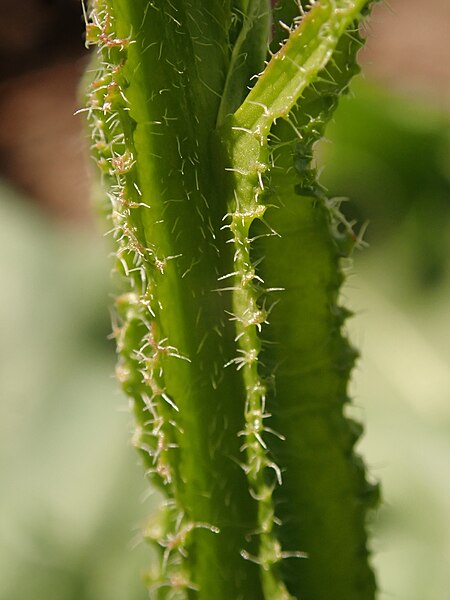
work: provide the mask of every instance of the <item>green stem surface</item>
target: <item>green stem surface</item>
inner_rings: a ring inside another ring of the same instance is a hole
[[[117,268],[128,284],[118,299],[114,332],[119,354],[118,377],[133,402],[138,424],[134,440],[154,481],[167,497],[159,517],[149,522],[144,534],[160,548],[160,562],[148,586],[153,598],[216,600],[320,600],[333,594],[335,600],[372,600],[374,581],[367,563],[364,524],[366,510],[374,493],[353,450],[358,428],[343,416],[347,382],[355,354],[340,333],[346,313],[337,303],[341,283],[340,258],[357,241],[352,230],[320,188],[312,165],[313,147],[355,70],[355,55],[360,43],[357,33],[348,36],[368,0],[318,0],[300,20],[291,1],[280,2],[273,14],[289,21],[289,32],[274,22],[272,47],[288,34],[288,41],[264,64],[272,23],[268,0],[99,0],[94,1],[86,39],[99,45],[99,56],[90,90],[87,110],[93,135],[93,153],[101,169],[110,202],[109,216],[117,251]]]

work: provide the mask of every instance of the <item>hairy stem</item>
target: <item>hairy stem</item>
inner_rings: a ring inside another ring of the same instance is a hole
[[[148,522],[144,535],[160,548],[160,561],[148,584],[153,598],[236,600],[328,599],[331,589],[336,600],[371,600],[374,592],[373,576],[367,563],[364,520],[376,492],[366,481],[362,464],[352,451],[360,429],[343,415],[347,382],[355,354],[340,332],[347,313],[337,303],[342,277],[339,260],[358,240],[319,184],[312,163],[314,145],[356,69],[355,53],[361,43],[355,27],[368,0],[321,0],[315,3],[279,2],[274,10],[266,0],[96,0],[92,4],[86,39],[100,47],[86,107],[93,135],[93,153],[99,165],[110,202],[109,216],[117,254],[117,269],[127,283],[119,296],[114,330],[119,354],[118,377],[133,403],[138,425],[134,439],[153,481],[164,491],[166,499],[158,517]],[[266,52],[272,30],[272,50],[288,37],[274,56]]]

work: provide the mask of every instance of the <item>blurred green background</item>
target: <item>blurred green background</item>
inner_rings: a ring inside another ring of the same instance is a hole
[[[151,552],[141,540],[141,526],[158,502],[148,486],[131,443],[132,418],[114,380],[114,347],[108,339],[111,292],[109,246],[87,201],[89,182],[77,120],[71,117],[76,106],[75,89],[85,61],[79,54],[79,31],[70,52],[63,44],[50,50],[35,37],[34,58],[24,67],[29,50],[10,44],[21,64],[1,80],[0,127],[0,268],[2,276],[0,322],[0,600],[141,600],[148,596],[141,581],[151,561]],[[356,311],[348,329],[361,354],[352,385],[355,406],[350,411],[366,424],[366,434],[360,446],[374,478],[382,482],[384,503],[370,523],[375,564],[380,582],[380,600],[450,600],[450,251],[450,84],[442,82],[442,64],[436,64],[430,40],[428,64],[413,59],[423,26],[439,37],[417,2],[416,21],[409,19],[408,2],[397,0],[377,11],[372,24],[371,41],[363,56],[366,76],[357,78],[351,95],[343,101],[317,153],[323,181],[332,195],[350,198],[342,206],[349,219],[370,223],[365,238],[371,247],[355,254],[342,298]],[[448,4],[434,1],[436,24],[448,14]],[[41,38],[57,20],[53,12],[41,26]],[[65,19],[78,13],[79,6],[67,1]]]

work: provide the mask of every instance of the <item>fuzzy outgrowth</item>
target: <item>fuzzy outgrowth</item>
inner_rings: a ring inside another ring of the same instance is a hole
[[[159,414],[158,405],[164,401],[176,407],[165,393],[160,361],[161,353],[176,351],[159,338],[155,317],[158,309],[154,292],[155,284],[153,272],[162,270],[163,266],[154,249],[146,240],[138,208],[149,208],[142,196],[132,140],[127,133],[129,102],[126,96],[126,87],[122,73],[129,45],[135,43],[132,39],[118,37],[114,27],[114,19],[105,2],[98,2],[91,14],[87,29],[87,42],[98,44],[100,64],[90,85],[87,111],[92,133],[92,150],[102,173],[110,206],[107,214],[112,226],[110,231],[116,242],[117,269],[128,279],[130,291],[118,297],[116,304],[117,309],[113,332],[120,359],[116,372],[119,380],[127,394],[135,400],[138,412],[147,413],[139,426],[135,436],[135,444],[149,456],[148,462],[165,484],[171,482],[170,468],[164,454],[170,445],[165,432],[164,418]]]
[[[123,389],[132,402],[137,419],[137,425],[132,442],[141,453],[149,475],[167,491],[172,486],[173,474],[169,454],[171,449],[176,448],[173,431],[178,425],[161,408],[164,403],[175,413],[179,410],[165,390],[161,359],[162,355],[178,353],[159,335],[156,317],[159,308],[155,293],[155,271],[162,272],[164,265],[146,239],[139,210],[150,208],[143,198],[135,157],[135,150],[129,130],[129,104],[123,72],[129,46],[135,42],[130,38],[121,38],[116,34],[114,19],[108,3],[100,0],[94,4],[87,26],[86,42],[98,45],[98,58],[88,91],[87,115],[92,135],[92,152],[100,169],[110,205],[107,212],[116,246],[116,269],[128,282],[128,291],[117,298],[112,334],[116,342],[119,359],[116,369],[116,375]],[[159,582],[177,581],[176,590],[188,589],[191,585],[184,573],[180,575],[183,554],[180,550],[181,544],[171,546],[162,542],[176,537],[174,530],[188,525],[181,525],[177,515],[182,514],[171,500],[170,511],[164,510],[159,520],[158,546],[163,546],[160,568],[154,579]],[[155,536],[147,535],[150,540]]]

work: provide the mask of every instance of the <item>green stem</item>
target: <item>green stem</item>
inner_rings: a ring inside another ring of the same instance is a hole
[[[355,355],[340,332],[346,313],[336,301],[341,282],[340,257],[357,239],[318,183],[312,165],[313,147],[355,70],[355,53],[360,44],[358,35],[347,35],[369,0],[319,0],[300,21],[289,22],[289,39],[263,69],[271,15],[267,0],[97,0],[93,5],[87,40],[99,44],[100,56],[87,109],[93,134],[93,148],[111,202],[110,217],[117,250],[117,266],[128,286],[117,301],[117,323],[113,326],[119,354],[118,377],[133,402],[138,424],[135,442],[153,479],[165,492],[166,502],[159,518],[148,523],[145,536],[160,547],[160,564],[149,585],[153,598],[236,600],[285,600],[302,597],[321,600],[333,592],[335,600],[370,600],[373,596],[373,578],[365,556],[364,515],[374,493],[353,450],[356,426],[343,417],[347,380]],[[288,0],[279,4],[279,15],[292,20],[294,4]],[[275,26],[274,44],[281,39],[280,27]],[[335,558],[342,545],[342,566]]]
[[[229,203],[229,225],[235,250],[233,271],[229,274],[233,281],[233,315],[236,325],[238,352],[234,362],[243,375],[247,396],[245,413],[246,425],[244,431],[247,460],[246,472],[254,496],[259,502],[260,551],[256,560],[262,565],[266,597],[288,598],[288,593],[278,574],[279,564],[285,558],[296,563],[305,556],[303,546],[295,546],[286,551],[277,540],[272,495],[277,484],[281,485],[283,465],[278,465],[267,448],[278,438],[296,440],[297,419],[293,431],[284,420],[272,421],[273,429],[265,424],[272,410],[266,410],[268,387],[266,378],[262,377],[260,332],[269,317],[270,294],[286,288],[295,290],[304,274],[299,272],[297,277],[272,280],[270,270],[267,277],[265,265],[273,264],[274,272],[282,273],[284,264],[290,273],[297,260],[297,246],[293,245],[275,217],[268,221],[264,217],[267,207],[263,177],[280,189],[279,177],[284,183],[282,198],[290,202],[295,187],[289,176],[292,164],[283,160],[283,150],[270,154],[268,136],[275,121],[290,114],[305,90],[326,67],[343,34],[353,22],[366,2],[362,0],[329,0],[315,5],[290,36],[288,41],[271,60],[260,78],[235,114],[226,121],[221,129],[221,139],[229,154],[229,170],[233,179]],[[284,330],[299,332],[301,324],[295,324],[292,312],[296,306],[288,304],[288,293],[281,296],[277,315],[282,311],[284,327],[276,332],[272,324],[263,330],[288,358],[295,355]],[[317,302],[327,301],[326,290],[340,287],[333,282],[333,273],[340,280],[338,258],[333,263],[334,270],[327,271],[323,296],[317,288]],[[296,387],[280,390],[278,373],[276,373],[277,402],[288,405]],[[293,205],[292,209],[279,211],[282,225],[292,225],[301,210]],[[328,228],[317,223],[316,235],[328,246],[331,242]],[[316,322],[325,328],[336,327],[327,315],[316,314]],[[301,350],[313,356],[316,341],[312,336]],[[265,248],[266,244],[270,251],[257,254],[258,260],[254,260],[254,246]],[[320,272],[311,270],[311,289]],[[299,379],[296,383],[300,390],[303,370],[297,367]],[[299,465],[302,457],[297,447],[294,461]],[[345,387],[348,376],[348,369],[339,380]],[[264,223],[256,235],[254,224],[257,220]],[[304,247],[314,248],[307,237]],[[293,262],[284,260],[284,256],[295,257]],[[294,479],[301,487],[303,479],[298,477]],[[327,258],[324,254],[321,261],[325,268]],[[290,475],[297,470],[290,464]],[[301,320],[309,313],[302,313],[300,305]],[[291,414],[286,405],[286,416]],[[281,494],[286,502],[289,496]],[[303,537],[297,536],[297,545]],[[273,133],[276,139],[278,128]],[[262,267],[258,270],[260,258]],[[311,497],[311,504],[317,500]]]
[[[218,25],[223,22],[223,2],[212,2],[206,12],[200,2],[177,2],[153,4],[141,1],[116,0],[102,12],[97,11],[102,33],[104,55],[116,64],[109,68],[106,89],[98,77],[93,97],[102,96],[103,129],[107,128],[104,153],[110,171],[115,235],[120,244],[119,260],[132,285],[132,291],[118,301],[125,322],[119,334],[122,365],[119,370],[124,388],[134,398],[140,424],[136,443],[148,454],[147,461],[177,503],[165,534],[160,540],[163,550],[161,572],[152,586],[163,590],[176,580],[180,594],[201,590],[200,598],[261,598],[257,567],[249,568],[239,551],[248,546],[247,535],[256,528],[256,503],[249,495],[240,463],[238,433],[243,427],[243,389],[237,372],[222,369],[234,350],[233,334],[224,327],[229,300],[217,291],[219,274],[231,251],[220,231],[222,213],[219,206],[213,204],[216,183],[210,177],[209,134],[215,123],[226,66],[226,30]],[[184,554],[189,554],[190,572],[184,567]],[[152,68],[164,57],[161,69]],[[111,93],[111,102],[102,93]]]

